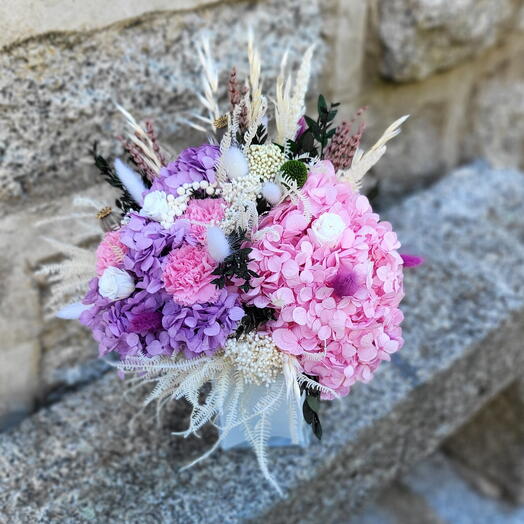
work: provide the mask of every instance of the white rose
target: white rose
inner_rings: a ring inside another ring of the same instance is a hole
[[[99,280],[98,286],[100,295],[113,301],[119,300],[129,297],[135,289],[135,284],[133,279],[130,274],[125,271],[115,267],[107,267],[104,271]]]
[[[166,193],[163,191],[152,191],[145,196],[142,208],[140,211],[140,215],[144,216],[153,220],[160,222],[165,220],[171,212]]]
[[[319,218],[314,221],[311,227],[314,238],[321,246],[334,246],[337,244],[346,228],[346,225],[343,220],[338,214],[327,212],[322,214]]]

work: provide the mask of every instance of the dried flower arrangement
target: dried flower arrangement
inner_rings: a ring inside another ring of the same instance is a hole
[[[314,48],[307,50],[293,80],[284,55],[274,97],[274,134],[268,124],[268,100],[262,93],[260,58],[251,36],[248,43],[249,75],[246,84],[241,84],[234,68],[228,78],[229,109],[223,114],[217,101],[218,75],[206,40],[197,49],[203,69],[203,91],[198,97],[206,111],[188,123],[209,135],[205,144],[183,150],[174,160],[168,161],[150,122],[143,128],[121,107],[130,131],[123,143],[132,167],[117,159],[110,163],[93,147],[94,163],[105,180],[122,193],[115,203],[120,211],[80,198],[79,205],[95,205],[104,236],[94,255],[89,249],[56,243],[67,255],[65,262],[42,269],[57,281],[55,305],[77,299],[57,312],[59,317],[79,320],[91,329],[101,355],[118,354],[120,374],[135,374],[134,381],[155,385],[145,402],[158,401],[158,410],[169,400],[185,399],[193,406],[189,426],[183,435],[193,434],[209,421],[219,426],[219,440],[199,461],[240,428],[255,451],[264,476],[279,490],[267,467],[266,446],[272,435],[274,416],[287,418],[291,442],[300,442],[303,420],[320,440],[322,435],[318,401],[347,395],[357,381],[368,382],[379,365],[402,346],[400,302],[403,296],[403,257],[398,253],[399,241],[390,224],[381,220],[358,189],[364,175],[385,154],[387,142],[399,133],[406,116],[394,122],[367,153],[359,148],[363,125],[352,131],[352,123],[334,124],[338,106],[319,96],[316,119],[305,115],[305,100]],[[213,386],[203,401],[200,392],[207,382]]]

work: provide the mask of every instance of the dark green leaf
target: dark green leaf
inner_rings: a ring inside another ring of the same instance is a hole
[[[329,122],[333,121],[336,116],[337,112],[337,110],[330,110],[328,114],[328,120]]]
[[[304,117],[309,129],[316,137],[320,135],[321,131],[319,124],[309,117],[307,116]]]
[[[315,396],[308,395],[307,397],[306,395],[306,401],[311,409],[313,411],[318,414],[320,406],[320,401],[319,397]]]
[[[312,429],[314,434],[318,439],[319,440],[321,440],[322,436],[322,428],[319,417],[315,415],[312,425]]]
[[[305,420],[307,424],[312,424],[316,415],[314,411],[313,412],[306,401],[304,401],[303,406],[303,412],[304,420]]]
[[[318,98],[318,101],[317,106],[319,115],[323,114],[328,113],[328,109],[327,104],[325,98],[321,93]]]

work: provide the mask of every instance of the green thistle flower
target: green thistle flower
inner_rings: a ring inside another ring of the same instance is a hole
[[[296,181],[299,188],[303,187],[307,179],[307,169],[306,165],[302,162],[298,160],[288,160],[281,166],[281,170],[286,176],[295,181]]]

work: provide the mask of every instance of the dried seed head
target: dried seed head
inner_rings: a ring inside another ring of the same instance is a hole
[[[96,215],[97,219],[99,219],[101,227],[104,232],[113,231],[119,229],[120,225],[120,221],[117,215],[113,212],[111,207],[103,207]]]

